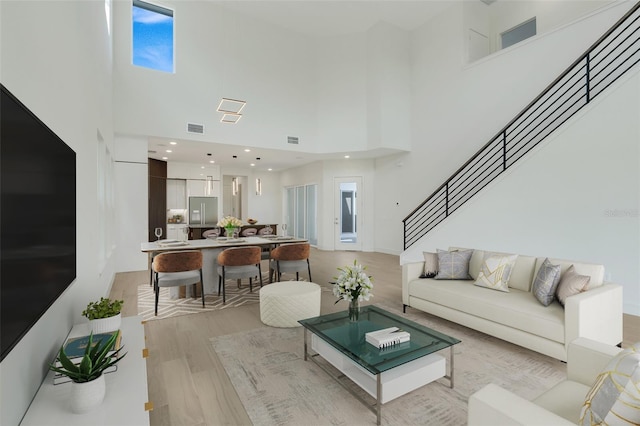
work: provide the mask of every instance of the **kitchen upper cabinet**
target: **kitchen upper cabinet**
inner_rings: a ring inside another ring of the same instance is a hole
[[[222,184],[220,180],[215,180],[210,183],[210,189],[208,192],[207,196],[217,197],[221,197],[222,188]]]
[[[198,180],[188,179],[186,184],[187,188],[187,197],[202,196],[207,196],[206,191],[206,180]]]
[[[167,209],[187,209],[187,181],[182,179],[167,179]]]
[[[206,180],[208,176],[215,180],[220,180],[221,178],[220,165],[210,164],[204,165],[192,163],[171,162],[167,162],[167,177],[177,179]]]
[[[220,197],[221,193],[221,188],[222,186],[220,180],[214,180],[210,181],[206,180],[190,180],[185,181],[187,182],[187,197],[199,196],[210,197]]]

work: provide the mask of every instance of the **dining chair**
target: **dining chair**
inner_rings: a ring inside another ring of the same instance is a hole
[[[307,270],[310,283],[312,280],[309,260],[310,250],[310,243],[294,243],[290,244],[283,244],[271,250],[271,255],[269,277],[271,283],[274,271],[278,282],[280,281],[282,273],[296,273],[296,280],[299,280],[299,272]]]
[[[272,227],[270,226],[266,226],[258,230],[258,235],[270,235],[274,234],[274,231]]]
[[[211,238],[220,236],[220,229],[210,229],[203,232],[202,235],[203,238]]]
[[[155,315],[157,315],[158,308],[159,292],[160,287],[171,287],[197,284],[199,281],[201,285],[202,301],[202,306],[205,307],[205,300],[202,271],[203,258],[202,251],[176,251],[159,253],[154,257],[152,267],[155,274],[154,286],[155,296]]]
[[[247,246],[245,247],[234,247],[223,250],[217,257],[219,282],[218,283],[218,296],[222,287],[223,304],[226,303],[226,298],[225,283],[226,279],[235,279],[239,281],[243,278],[249,278],[250,291],[252,292],[252,281],[254,277],[258,276],[261,288],[263,284],[261,272],[261,248],[257,246]]]
[[[241,236],[245,237],[252,236],[256,235],[258,232],[259,231],[255,228],[246,228],[241,231]]]

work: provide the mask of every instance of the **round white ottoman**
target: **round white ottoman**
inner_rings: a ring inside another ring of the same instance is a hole
[[[301,325],[296,321],[318,316],[320,315],[321,295],[321,289],[319,285],[314,283],[301,281],[286,281],[273,283],[265,286],[260,289],[260,311],[261,321],[267,325],[277,327],[297,327]]]

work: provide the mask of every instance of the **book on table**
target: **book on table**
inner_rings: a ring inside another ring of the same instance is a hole
[[[63,345],[66,356],[76,365],[80,363],[88,345],[90,335],[86,335],[85,336],[69,337]],[[107,356],[111,356],[122,347],[122,334],[120,330],[104,333],[94,334],[92,341],[94,347],[99,341],[107,341],[112,335],[117,333],[117,337],[113,349],[109,352]],[[70,382],[70,378],[59,373],[55,373],[54,378],[54,385],[63,383]],[[117,365],[113,365],[104,370],[104,373],[109,373],[117,370]],[[55,367],[63,367],[60,362],[56,357]]]
[[[380,349],[384,349],[410,341],[410,333],[399,329],[398,327],[391,327],[380,330],[369,332],[365,334],[365,340],[370,344]]]

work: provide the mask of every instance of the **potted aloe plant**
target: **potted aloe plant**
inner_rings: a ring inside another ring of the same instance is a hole
[[[120,355],[121,347],[113,351],[119,333],[114,333],[106,341],[102,339],[93,344],[93,333],[91,333],[83,355],[79,363],[75,363],[66,355],[63,344],[60,349],[54,363],[49,365],[50,370],[68,377],[72,380],[71,397],[70,403],[72,411],[79,413],[87,412],[100,405],[104,399],[106,388],[103,371],[120,361],[127,353]]]
[[[89,321],[92,332],[96,334],[109,332],[119,330],[121,323],[121,311],[123,303],[123,300],[113,300],[101,297],[99,301],[95,302],[90,302],[82,313]]]

